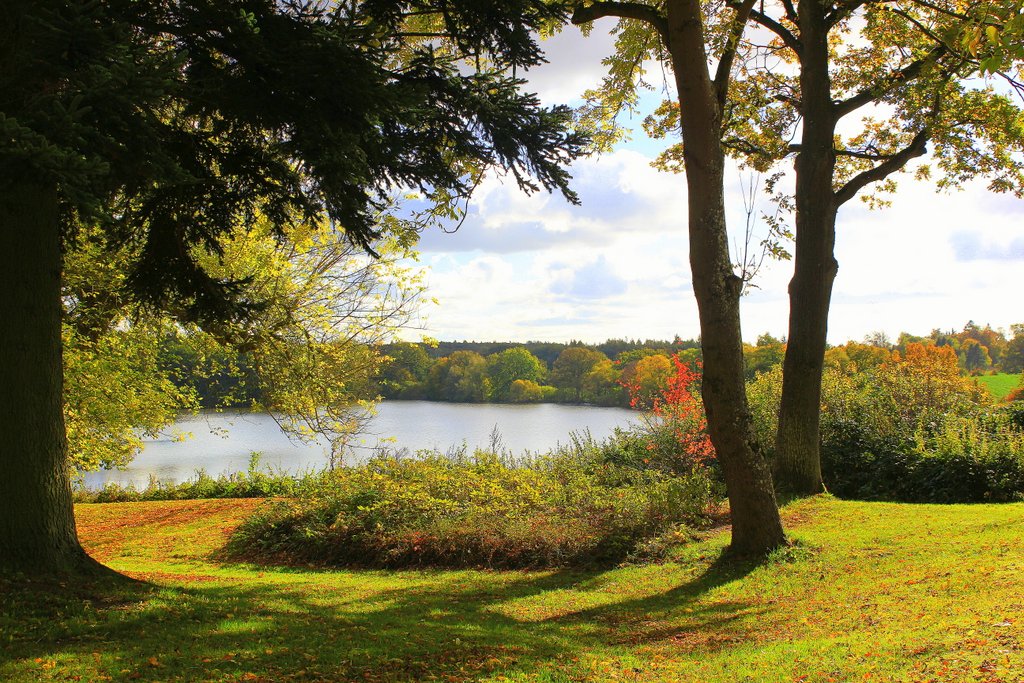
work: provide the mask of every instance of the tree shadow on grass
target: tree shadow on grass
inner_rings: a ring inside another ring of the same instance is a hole
[[[719,648],[746,639],[760,605],[737,601],[707,601],[708,592],[748,574],[758,564],[721,557],[693,578],[681,577],[643,596],[617,600],[613,589],[623,582],[614,572],[362,572],[299,571],[232,578],[214,577],[208,585],[192,583],[189,587],[121,586],[109,594],[49,589],[0,600],[0,624],[11,639],[0,643],[0,680],[30,680],[47,665],[58,678],[182,681],[235,680],[296,681],[337,681],[474,680],[492,673],[534,672],[540,669],[574,671],[574,659],[592,652],[664,641],[689,649]],[[597,589],[604,591],[603,604],[574,605]],[[555,605],[551,615],[537,608],[538,601]]]

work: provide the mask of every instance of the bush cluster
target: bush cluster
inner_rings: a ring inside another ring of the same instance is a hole
[[[992,502],[1024,500],[1024,411],[1012,406],[995,406],[971,379],[958,376],[955,365],[930,372],[904,361],[880,365],[869,371],[851,372],[832,367],[825,372],[822,399],[822,463],[825,485],[832,494],[852,499],[944,503]],[[768,454],[772,453],[781,383],[781,369],[761,374],[748,388],[757,437]]]
[[[599,444],[585,436],[550,454],[517,461],[491,453],[457,454],[420,453],[412,459],[381,455],[361,465],[326,473],[297,497],[268,502],[238,529],[229,546],[235,557],[262,562],[370,567],[448,567],[531,568],[576,565],[607,565],[665,549],[665,540],[687,535],[687,529],[704,523],[716,496],[710,472],[698,466],[681,475],[645,463],[646,441],[631,440],[626,432]]]
[[[919,425],[913,435],[879,435],[854,422],[836,422],[831,425],[827,439],[823,445],[823,470],[827,486],[837,496],[867,500],[945,503],[997,502],[1024,500],[1024,433],[1014,424],[1006,410],[991,409],[971,417],[945,416],[938,421]]]
[[[295,495],[306,487],[310,487],[322,475],[318,473],[295,475],[285,472],[277,472],[260,466],[260,453],[252,453],[247,471],[220,475],[213,477],[204,470],[197,470],[193,478],[180,483],[168,483],[151,476],[148,485],[140,490],[132,485],[122,486],[115,483],[109,483],[99,490],[91,490],[78,485],[73,493],[75,503],[105,503],[220,498],[258,498]]]

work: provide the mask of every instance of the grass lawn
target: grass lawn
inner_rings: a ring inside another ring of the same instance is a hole
[[[1015,374],[1000,373],[993,375],[981,375],[975,378],[994,395],[998,399],[1002,399],[1008,395],[1012,390],[1020,386],[1021,379],[1021,375]]]
[[[1024,504],[957,506],[866,504],[819,498],[786,507],[786,524],[799,545],[760,565],[734,565],[719,558],[728,537],[719,531],[685,548],[674,563],[599,571],[500,572],[460,571],[403,572],[272,569],[223,563],[216,556],[228,533],[257,502],[224,500],[80,505],[78,511],[80,534],[91,553],[112,567],[148,583],[112,591],[95,587],[36,584],[29,592],[0,581],[0,680],[5,681],[559,681],[1024,681]]]

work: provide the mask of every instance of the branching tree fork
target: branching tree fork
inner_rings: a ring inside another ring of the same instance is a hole
[[[961,11],[959,3],[910,0],[899,2],[801,0],[796,4],[776,3],[751,11],[751,19],[775,37],[775,44],[748,47],[749,54],[761,53],[761,67],[744,73],[744,94],[753,94],[738,125],[736,150],[755,166],[765,166],[795,153],[795,270],[790,286],[790,319],[775,455],[776,483],[797,495],[822,491],[820,459],[820,392],[831,292],[839,268],[834,252],[838,209],[874,184],[881,193],[895,188],[890,177],[927,153],[929,142],[935,146],[934,161],[940,172],[939,187],[961,183],[980,174],[990,176],[993,190],[1018,192],[1024,187],[1020,154],[1022,147],[1019,110],[1005,92],[971,83],[967,80],[994,71],[1016,69],[1016,58],[1001,47],[998,32],[1008,29],[1006,20],[988,8]],[[788,79],[763,68],[766,53],[776,54],[775,45],[783,46],[796,70]],[[785,146],[799,122],[800,143]],[[869,106],[884,113],[879,121],[864,113]],[[930,168],[922,165],[917,176],[929,178]],[[979,32],[985,34],[984,44],[976,40]],[[769,149],[782,153],[775,159]]]
[[[714,71],[710,71],[706,32],[700,0],[669,0],[656,6],[629,2],[602,2],[578,5],[571,19],[576,25],[611,16],[643,24],[656,32],[668,56],[678,95],[677,108],[681,131],[688,196],[689,256],[700,319],[703,362],[702,394],[708,422],[708,429],[726,480],[732,517],[732,551],[741,554],[762,555],[786,542],[777,507],[769,465],[754,440],[745,392],[739,305],[743,282],[733,269],[726,226],[724,191],[725,152],[720,133],[728,101],[734,61],[755,0],[748,0],[737,6],[723,26],[723,36]]]
[[[876,207],[885,203],[881,196],[895,188],[893,176],[930,152],[932,164],[916,167],[919,179],[935,175],[938,188],[958,185],[978,176],[988,176],[992,190],[1019,192],[1024,186],[1021,114],[1011,95],[1022,90],[1018,74],[1024,51],[1020,38],[1024,23],[1020,0],[970,6],[949,0],[760,0],[754,3],[728,0],[724,3],[705,3],[705,49],[720,60],[711,83],[722,111],[718,119],[705,118],[726,151],[757,171],[771,171],[782,161],[794,159],[796,185],[791,196],[779,191],[778,172],[768,179],[782,208],[795,210],[794,274],[790,286],[790,316],[783,393],[774,459],[776,485],[792,493],[807,494],[822,490],[819,437],[820,387],[831,293],[838,266],[834,250],[839,207],[872,187],[876,193],[864,197]],[[662,168],[704,173],[686,132],[695,115],[678,69],[694,69],[706,61],[681,62],[663,20],[677,2],[621,3],[596,2],[577,9],[574,19],[619,16],[617,51],[602,87],[590,93],[589,117],[615,131],[614,117],[623,109],[634,108],[643,60],[658,59],[676,74],[679,102],[667,101],[644,124],[652,135],[666,136],[683,127],[683,143],[669,148],[658,161]],[[669,36],[668,56],[651,47],[650,36]],[[1002,90],[977,81],[980,75],[1002,80]],[[741,17],[752,25],[744,32]]]

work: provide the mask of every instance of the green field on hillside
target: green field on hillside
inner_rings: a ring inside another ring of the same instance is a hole
[[[980,375],[976,379],[993,394],[996,398],[1001,399],[1005,397],[1014,389],[1021,385],[1021,375],[1015,374],[1000,373],[993,375]]]
[[[8,579],[0,584],[0,680],[9,681],[583,681],[1020,681],[1024,665],[1024,543],[1024,504],[955,506],[854,503],[820,497],[788,506],[783,515],[797,545],[761,564],[735,564],[721,559],[728,532],[720,529],[681,549],[674,562],[596,572],[560,571],[334,571],[269,568],[222,563],[217,556],[229,533],[258,501],[221,500],[79,505],[79,531],[90,552],[107,564],[146,583],[117,589],[37,583],[28,591]]]

